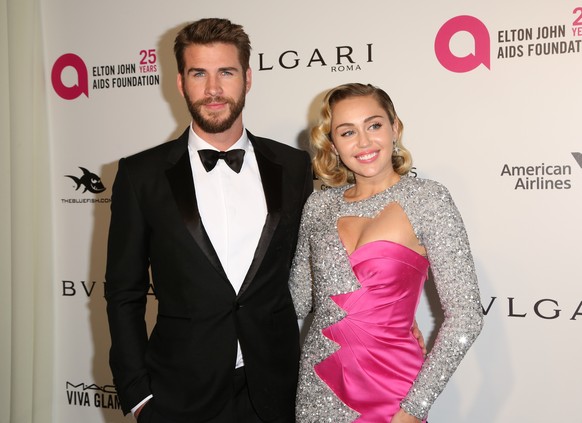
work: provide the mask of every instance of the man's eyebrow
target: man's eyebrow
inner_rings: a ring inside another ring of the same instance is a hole
[[[219,72],[222,72],[227,71],[233,73],[238,73],[240,71],[239,68],[235,67],[221,67],[220,69],[219,67]]]
[[[239,69],[236,67],[225,66],[227,67],[222,67],[218,68],[218,71],[221,72],[227,71],[235,73],[235,72],[239,72]],[[187,73],[198,72],[208,72],[208,70],[204,68],[194,67],[192,67],[187,70]]]

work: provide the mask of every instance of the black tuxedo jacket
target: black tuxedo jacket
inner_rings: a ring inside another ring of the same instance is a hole
[[[106,300],[111,337],[110,364],[122,408],[125,413],[150,394],[154,395],[153,405],[158,413],[175,422],[204,422],[220,412],[231,395],[238,338],[243,352],[250,396],[259,415],[266,421],[293,412],[298,369],[299,339],[296,317],[288,287],[289,270],[295,248],[302,207],[313,188],[312,173],[308,154],[283,144],[248,134],[254,147],[266,199],[268,214],[252,263],[238,295],[234,291],[200,220],[187,146],[188,136],[187,130],[180,138],[121,160],[113,187],[106,273]],[[158,304],[157,322],[148,340],[144,317],[150,278],[149,270]]]

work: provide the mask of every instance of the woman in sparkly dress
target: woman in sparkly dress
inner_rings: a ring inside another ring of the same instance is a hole
[[[296,409],[297,422],[417,423],[426,420],[429,409],[442,390],[482,328],[483,316],[474,265],[462,219],[447,189],[437,182],[408,176],[412,158],[401,142],[403,126],[388,95],[382,89],[362,84],[347,84],[332,89],[324,99],[319,123],[311,132],[311,143],[315,153],[314,170],[328,189],[313,193],[304,208],[298,246],[293,265],[290,287],[298,317],[303,319],[311,310],[315,314],[302,351]],[[416,310],[430,266],[445,316],[432,349],[426,358],[411,331]]]

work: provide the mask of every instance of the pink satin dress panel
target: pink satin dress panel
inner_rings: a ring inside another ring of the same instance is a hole
[[[358,247],[349,257],[354,273],[361,285],[360,290],[331,297],[348,314],[341,321],[323,330],[324,335],[340,345],[340,349],[326,359],[315,366],[315,371],[345,404],[361,414],[356,423],[374,423],[389,422],[400,408],[399,403],[406,396],[422,365],[424,358],[417,341],[411,333],[414,317],[428,272],[429,262],[425,257],[402,245],[388,241],[375,241]]]

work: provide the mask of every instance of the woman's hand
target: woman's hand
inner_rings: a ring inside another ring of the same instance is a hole
[[[391,421],[391,423],[421,423],[421,420],[417,419],[417,418],[405,412],[404,410],[400,409],[394,416]]]
[[[426,346],[423,335],[418,326],[416,319],[414,319],[413,324],[411,331],[413,335],[417,340],[421,349],[422,349],[423,355],[425,355],[426,357],[427,351]]]

